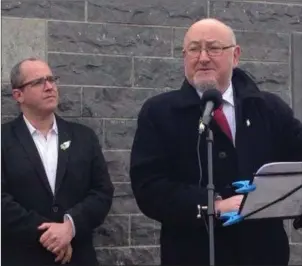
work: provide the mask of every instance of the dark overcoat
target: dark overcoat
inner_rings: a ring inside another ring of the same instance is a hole
[[[185,79],[181,89],[161,94],[147,100],[139,113],[137,129],[132,147],[130,174],[133,191],[139,207],[144,214],[162,223],[160,239],[162,264],[177,265],[205,265],[209,263],[208,233],[203,219],[197,219],[197,205],[207,205],[206,187],[208,180],[206,138],[202,134],[199,146],[201,167],[203,171],[199,172],[199,162],[197,154],[198,138],[198,126],[202,111],[199,96]],[[210,126],[214,133],[213,156],[214,178],[215,190],[224,198],[235,195],[234,189],[230,184],[235,181],[251,179],[259,167],[266,163],[278,161],[302,161],[302,124],[294,118],[291,110],[282,100],[272,93],[260,91],[248,74],[238,68],[233,71],[232,83],[234,90],[236,121],[236,133],[235,146],[212,119]],[[252,265],[287,264],[289,260],[289,242],[281,220],[247,220],[229,227],[222,227],[220,220],[215,220],[215,234],[216,264],[241,265],[254,264]]]

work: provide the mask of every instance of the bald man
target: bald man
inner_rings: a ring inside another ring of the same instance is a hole
[[[216,19],[204,19],[192,25],[186,33],[183,44],[185,78],[180,89],[161,94],[147,100],[139,112],[137,128],[132,148],[130,172],[132,188],[139,207],[145,215],[161,223],[161,264],[166,265],[209,265],[209,240],[206,212],[201,211],[197,206],[208,206],[207,191],[208,176],[207,167],[207,144],[205,134],[201,134],[199,139],[198,126],[204,107],[201,101],[202,93],[211,88],[215,88],[221,92],[223,99],[222,109],[216,112],[209,125],[214,134],[213,153],[213,174],[215,186],[215,213],[237,211],[242,201],[242,195],[236,194],[231,184],[235,181],[252,178],[256,170],[265,163],[280,161],[302,161],[302,124],[294,118],[291,109],[277,96],[267,92],[260,91],[254,81],[238,66],[240,55],[240,47],[231,28]],[[215,265],[287,265],[289,260],[289,242],[281,220],[267,220],[247,221],[225,228],[219,219],[215,217]],[[226,126],[222,127],[220,122],[224,119]]]

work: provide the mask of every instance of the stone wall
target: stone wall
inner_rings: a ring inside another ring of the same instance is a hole
[[[206,17],[215,17],[221,19],[235,29],[238,40],[243,50],[241,66],[253,74],[261,89],[271,91],[279,95],[292,106],[297,117],[302,118],[302,0],[243,1],[203,0],[91,0],[83,1],[71,0],[2,0],[2,8],[2,122],[12,119],[19,112],[11,97],[8,79],[10,69],[17,61],[30,56],[38,56],[48,61],[54,72],[60,76],[60,86],[61,98],[58,113],[67,119],[79,122],[90,126],[97,132],[105,154],[116,189],[113,205],[108,220],[95,232],[95,244],[101,264],[159,264],[159,224],[141,215],[133,197],[129,182],[129,155],[136,124],[136,116],[142,104],[147,98],[171,88],[179,88],[183,78],[183,69],[181,55],[182,38],[187,27],[196,20]],[[285,221],[291,244],[291,264],[302,264],[302,234],[291,229],[290,222]]]

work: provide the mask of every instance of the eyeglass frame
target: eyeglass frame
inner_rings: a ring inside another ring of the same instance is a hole
[[[56,83],[59,79],[61,77],[57,76],[44,76],[46,77],[41,77],[27,82],[17,87],[17,89],[23,90],[26,86],[31,85],[31,87],[38,86],[36,85],[41,85],[45,86],[46,82],[52,83],[52,84]],[[39,83],[39,81],[43,81],[43,83]],[[53,80],[50,80],[50,78],[53,78]]]
[[[192,57],[196,58],[194,57],[199,57],[204,49],[209,57],[213,57],[220,56],[223,52],[224,50],[235,47],[237,46],[235,44],[231,44],[229,45],[219,47],[215,47],[220,49],[220,52],[218,54],[212,55],[214,54],[209,54],[209,47],[203,47],[200,45],[199,49],[198,54],[195,54],[197,55]],[[183,48],[183,53],[189,54],[188,53],[188,48],[184,49]]]

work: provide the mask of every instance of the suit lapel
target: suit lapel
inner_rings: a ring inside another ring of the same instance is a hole
[[[62,119],[56,116],[56,118],[58,129],[58,136],[59,134],[58,141],[58,158],[57,171],[56,178],[55,192],[56,194],[59,189],[61,184],[62,183],[68,161],[70,151],[72,143],[71,140],[71,135],[72,135],[67,123]],[[68,145],[69,142],[69,147]]]
[[[33,139],[27,126],[23,118],[23,115],[21,114],[15,123],[15,131],[17,138],[27,154],[32,164],[43,184],[46,189],[50,194],[52,196],[53,196],[44,167],[38,151]]]

